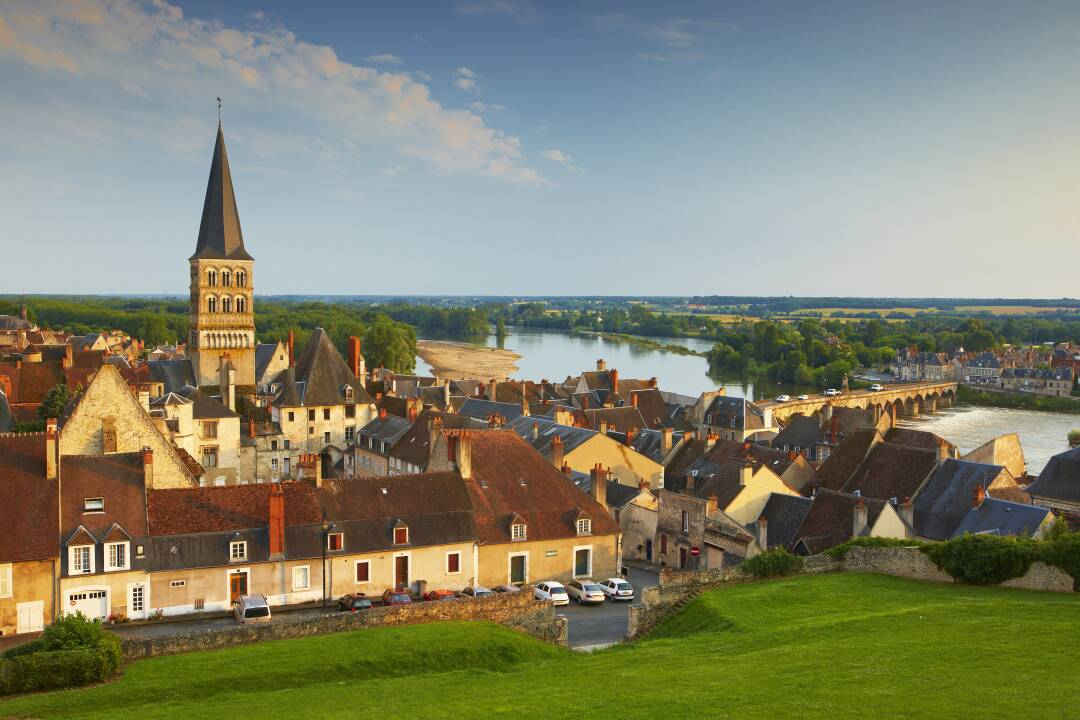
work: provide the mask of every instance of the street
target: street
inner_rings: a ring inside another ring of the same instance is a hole
[[[633,603],[621,601],[616,603],[609,600],[600,605],[590,606],[579,606],[572,602],[569,606],[557,608],[557,612],[566,615],[568,622],[568,636],[570,647],[579,648],[616,643],[622,641],[625,637],[628,625],[628,608]],[[639,602],[641,589],[658,583],[658,576],[656,572],[634,568],[630,568],[627,579],[635,589],[634,603]],[[601,580],[607,578],[595,578]]]

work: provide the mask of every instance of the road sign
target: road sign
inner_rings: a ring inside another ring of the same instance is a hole
[[[699,548],[695,546],[694,546],[690,548],[690,555],[694,557],[698,557],[701,553]]]

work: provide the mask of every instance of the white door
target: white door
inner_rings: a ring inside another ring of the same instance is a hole
[[[142,584],[129,585],[128,610],[128,618],[133,619],[145,619],[146,615],[146,586]]]
[[[31,602],[18,603],[16,607],[17,611],[17,633],[39,632],[43,630],[43,615],[44,605],[43,601],[35,601]]]
[[[101,618],[107,618],[109,614],[108,594],[106,590],[75,591],[69,594],[67,606],[65,610],[66,614],[73,614],[81,611],[88,619]]]

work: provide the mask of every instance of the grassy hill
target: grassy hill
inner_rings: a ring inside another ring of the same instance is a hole
[[[550,647],[493,625],[462,623],[368,630],[135,662],[116,683],[91,689],[41,695],[0,702],[0,717],[81,718],[223,718],[453,717],[706,718],[967,718],[1066,717],[1080,701],[1080,658],[1074,650],[1080,642],[1080,596],[916,583],[884,576],[835,574],[728,587],[702,595],[646,640],[585,656]]]

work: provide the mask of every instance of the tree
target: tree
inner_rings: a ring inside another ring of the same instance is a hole
[[[507,331],[505,322],[504,318],[500,315],[497,320],[496,327],[496,337],[504,337],[507,335]]]
[[[415,368],[416,348],[416,335],[412,327],[403,323],[397,323],[381,314],[368,329],[364,337],[363,349],[365,358],[369,366],[374,367],[381,366],[398,373],[412,372]]]
[[[143,321],[138,334],[139,338],[149,347],[154,347],[167,344],[175,339],[172,335],[164,317],[157,315],[147,315]]]
[[[57,384],[50,389],[47,393],[38,409],[38,415],[42,420],[61,417],[70,401],[82,393],[82,387],[80,384],[73,393],[66,384]]]

